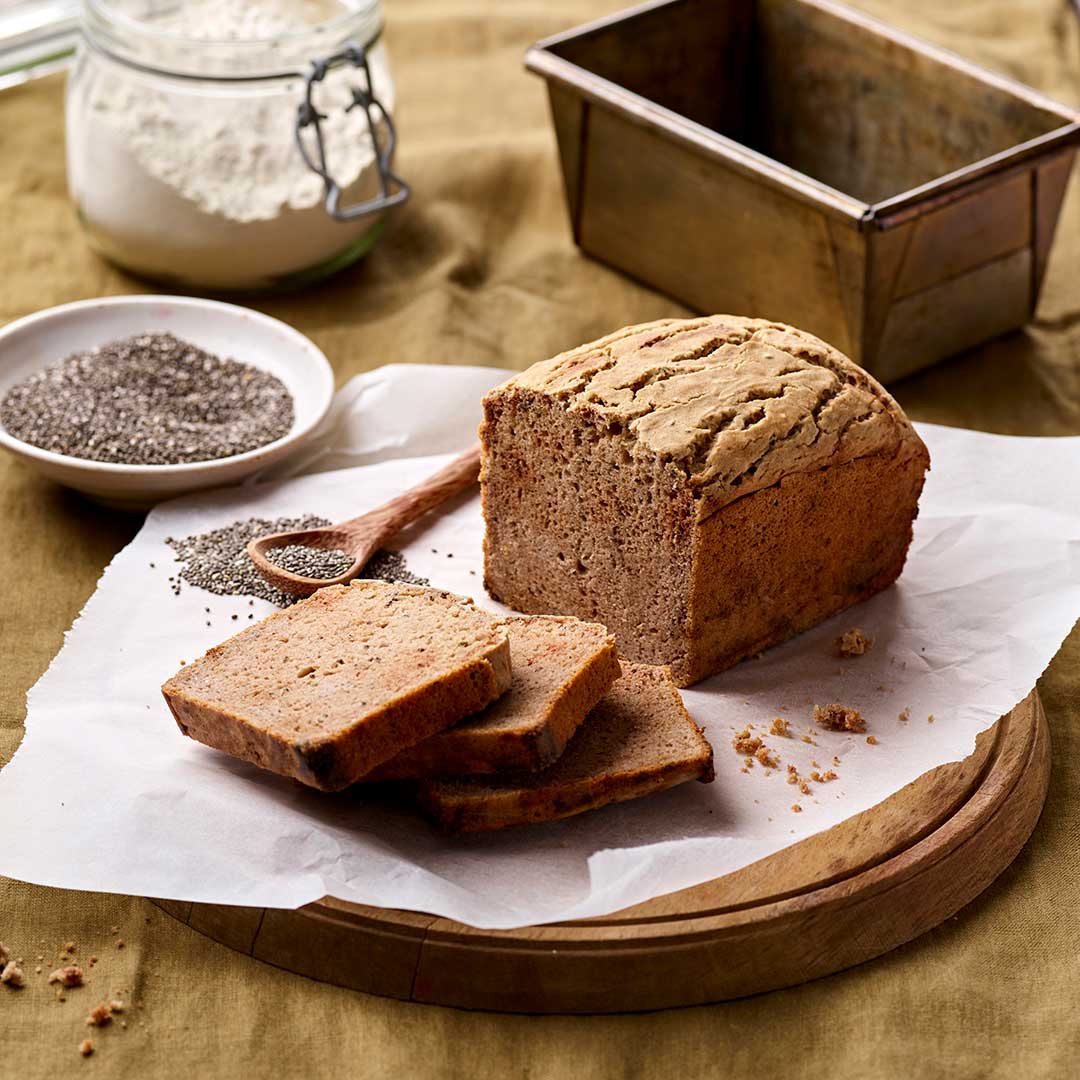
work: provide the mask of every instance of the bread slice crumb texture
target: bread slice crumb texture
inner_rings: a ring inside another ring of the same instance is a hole
[[[391,756],[489,704],[510,685],[509,641],[498,618],[447,592],[407,585],[358,580],[347,586],[331,586],[241,632],[181,669],[162,689],[182,730],[194,738],[262,766],[331,790],[344,786]]]
[[[621,676],[587,718],[558,761],[540,772],[508,774],[494,778],[445,778],[423,781],[417,786],[420,803],[443,828],[453,832],[475,832],[560,819],[611,803],[632,799],[694,779],[709,783],[714,778],[712,748],[686,711],[668,669],[624,662]]]

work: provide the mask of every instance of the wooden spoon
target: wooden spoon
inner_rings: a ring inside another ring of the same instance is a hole
[[[477,444],[431,477],[372,511],[335,525],[263,536],[248,542],[247,551],[258,572],[274,587],[290,595],[309,596],[320,588],[349,582],[360,575],[371,556],[390,538],[428,512],[478,481],[481,451]],[[269,550],[292,545],[344,551],[355,560],[343,574],[332,578],[311,578],[300,576],[273,564],[265,555]]]

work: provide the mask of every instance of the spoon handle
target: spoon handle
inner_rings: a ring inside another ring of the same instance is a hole
[[[395,497],[376,509],[333,526],[336,532],[344,532],[362,542],[380,542],[391,537],[428,512],[477,482],[480,470],[481,447],[477,444],[436,473],[412,488]]]

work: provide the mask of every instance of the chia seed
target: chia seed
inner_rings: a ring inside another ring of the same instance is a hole
[[[31,445],[67,456],[104,462],[144,465],[180,464],[231,457],[265,445],[287,434],[295,419],[293,399],[280,379],[251,365],[213,355],[168,333],[149,333],[115,341],[54,363],[12,387],[0,402],[0,422],[12,436]]]
[[[425,587],[431,586],[430,580],[414,573],[408,569],[404,556],[398,551],[387,549],[380,549],[374,553],[365,566],[360,576],[364,579],[409,584]]]
[[[218,529],[177,539],[169,536],[165,541],[173,550],[175,558],[182,564],[177,577],[188,585],[201,588],[218,595],[257,597],[280,607],[287,607],[299,599],[272,588],[256,570],[245,548],[250,540],[270,534],[322,527],[331,524],[327,519],[313,515],[299,517],[271,519],[253,518],[238,521]],[[381,549],[372,556],[362,574],[363,578],[428,586],[431,582],[409,571],[401,552]],[[304,556],[310,555],[347,557],[343,553],[303,547]],[[350,557],[345,567],[332,574],[326,573],[319,576],[337,576],[353,562]],[[317,576],[305,570],[293,570],[311,576]],[[275,556],[289,548],[275,549]]]
[[[324,549],[303,545],[288,545],[278,548],[274,548],[265,553],[269,562],[282,569],[301,576],[316,579],[328,579],[337,577],[346,572],[353,564],[353,556],[339,549]]]

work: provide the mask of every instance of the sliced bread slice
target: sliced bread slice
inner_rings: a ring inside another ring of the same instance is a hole
[[[373,771],[365,780],[412,779],[448,775],[497,773],[512,770],[538,771],[557,760],[581,723],[621,673],[614,640],[605,627],[564,616],[509,617],[505,625],[510,641],[513,674],[510,690],[482,712],[407,749]]]
[[[421,805],[444,830],[457,833],[485,831],[564,818],[614,802],[629,800],[694,779],[709,783],[714,777],[712,748],[685,709],[668,668],[622,662],[622,674],[569,743],[562,757],[546,770],[489,778],[444,778],[420,781],[417,794]]]
[[[482,709],[507,689],[511,681],[509,641],[498,617],[476,608],[471,601],[439,590],[373,581],[356,581],[347,586],[330,586],[232,637],[182,669],[161,688],[181,731],[202,743],[328,792],[345,787],[404,749]]]

